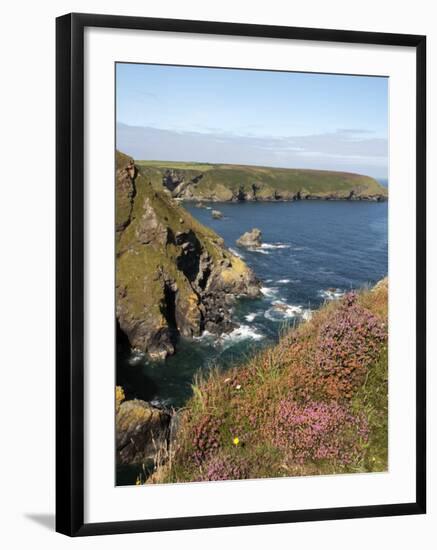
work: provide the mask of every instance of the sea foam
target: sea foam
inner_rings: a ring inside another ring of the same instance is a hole
[[[261,291],[264,296],[269,297],[273,297],[278,293],[278,289],[273,287],[261,287]]]
[[[253,322],[255,318],[259,315],[259,312],[255,312],[257,313],[250,313],[246,315],[245,314],[245,319],[249,322]]]
[[[330,289],[320,290],[318,293],[321,297],[325,299],[330,301],[337,300],[343,297],[345,293],[344,291],[338,288],[334,288]]]
[[[291,245],[283,243],[277,242],[279,243],[265,243],[261,244],[261,249],[268,250],[281,249],[285,249],[290,248]]]
[[[240,325],[231,332],[220,337],[220,341],[225,349],[229,347],[234,344],[244,340],[250,339],[258,341],[264,338],[264,335],[254,328],[247,325]]]
[[[283,321],[287,319],[299,318],[303,320],[308,320],[311,318],[312,312],[310,309],[303,308],[302,306],[289,304],[281,300],[277,300],[272,303],[272,307],[265,311],[264,316],[268,319],[272,321],[279,322]]]
[[[144,360],[145,360],[145,353],[139,350],[132,350],[130,356],[128,360],[128,364],[131,365],[135,365],[139,363]]]

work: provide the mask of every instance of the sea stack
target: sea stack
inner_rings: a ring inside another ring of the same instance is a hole
[[[262,234],[259,228],[254,228],[250,231],[246,232],[236,241],[237,245],[249,248],[257,248],[261,247],[262,241]]]

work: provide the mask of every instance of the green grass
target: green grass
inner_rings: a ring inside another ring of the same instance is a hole
[[[368,420],[371,429],[369,445],[359,471],[383,471],[387,470],[388,464],[388,351],[386,346],[382,351],[380,358],[373,365],[371,369],[369,369],[368,376],[364,385],[358,392],[352,401],[352,408],[357,411],[364,411]]]
[[[219,165],[206,163],[188,162],[170,161],[148,160],[140,160],[135,163],[141,167],[149,167],[161,169],[169,169],[194,170],[202,172],[205,172],[216,167],[221,166]]]

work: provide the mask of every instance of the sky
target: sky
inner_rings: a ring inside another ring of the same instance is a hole
[[[375,77],[247,70],[116,63],[116,94],[117,148],[139,160],[168,160],[242,164],[349,171],[387,179],[388,165],[388,78]]]

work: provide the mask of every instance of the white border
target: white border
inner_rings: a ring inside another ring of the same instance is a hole
[[[85,209],[86,230],[85,285],[86,293],[85,362],[85,522],[136,520],[153,518],[254,512],[410,502],[415,500],[415,148],[415,57],[413,49],[406,48],[217,36],[89,28],[85,30]],[[339,73],[385,75],[390,77],[390,182],[389,227],[390,327],[389,378],[390,392],[389,473],[319,477],[115,488],[114,483],[114,244],[113,238],[114,222],[114,61],[122,61]]]

